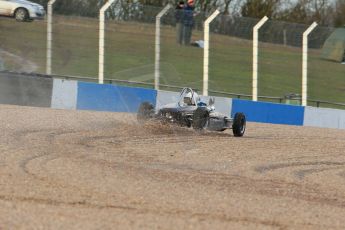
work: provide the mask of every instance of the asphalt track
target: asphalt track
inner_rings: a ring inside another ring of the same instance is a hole
[[[162,126],[155,124],[137,125],[134,115],[79,111],[69,111],[0,105],[0,229],[343,229],[345,212],[345,130],[337,130],[249,123],[245,137],[236,139],[230,132],[218,133],[197,133],[190,129]]]

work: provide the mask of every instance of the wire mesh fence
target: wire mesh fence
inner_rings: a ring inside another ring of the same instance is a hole
[[[154,83],[155,51],[155,26],[156,16],[163,8],[138,6],[132,10],[114,17],[108,14],[105,28],[105,78],[147,83]],[[260,19],[236,17],[228,15],[220,15],[211,23],[209,71],[209,91],[218,91],[246,95],[250,95],[252,91],[252,46],[253,27]],[[302,60],[302,33],[310,26],[269,20],[259,31],[259,96],[268,96],[281,98],[290,93],[300,94],[301,90]],[[74,16],[54,15],[53,19],[52,64],[52,74],[98,78],[99,22],[98,18],[91,18]],[[191,39],[191,45],[182,45],[177,41],[178,31],[175,8],[162,17],[161,37],[160,81],[161,85],[186,86],[202,89],[203,79],[203,59],[204,21],[210,15],[196,12],[194,16],[194,23]],[[35,21],[31,23],[19,23],[11,19],[0,18],[0,54],[4,69],[17,71],[45,73],[46,69],[46,42],[47,36],[46,21]],[[324,42],[334,29],[326,27],[318,27],[311,34],[309,38],[309,61],[308,94],[310,99],[315,99],[336,102],[344,102],[345,94],[345,66],[338,63],[325,61],[320,58],[321,50]]]

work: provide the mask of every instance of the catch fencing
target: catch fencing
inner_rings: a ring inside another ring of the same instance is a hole
[[[104,78],[109,79],[114,79],[153,85],[155,77],[155,63],[156,17],[162,8],[150,7],[137,5],[126,13],[122,12],[115,16],[106,11],[104,50]],[[209,70],[209,93],[218,92],[224,92],[236,95],[252,95],[253,55],[253,28],[260,19],[236,17],[220,14],[210,23]],[[282,98],[286,95],[302,93],[302,42],[303,32],[310,26],[269,20],[259,29],[258,76],[258,100],[276,100],[264,98]],[[52,47],[51,74],[87,77],[97,79],[99,74],[99,20],[95,18],[59,15],[54,14],[52,22]],[[174,6],[162,18],[160,42],[160,85],[181,87],[188,86],[199,89],[203,89],[203,78],[204,50],[198,46],[204,41],[204,23],[209,14],[196,12],[191,46],[184,46],[176,43],[176,23]],[[0,48],[8,53],[2,57],[5,64],[3,69],[25,72],[46,73],[47,54],[47,30],[46,21],[35,21],[31,23],[18,23],[11,19],[0,18]],[[341,80],[344,75],[344,65],[325,61],[320,59],[321,47],[333,29],[319,26],[309,35],[308,86],[308,98],[311,106],[317,105],[313,101],[323,101],[343,103],[345,84]]]

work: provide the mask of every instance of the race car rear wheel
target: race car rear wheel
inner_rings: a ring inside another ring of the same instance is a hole
[[[137,120],[140,121],[145,121],[153,117],[154,113],[154,107],[151,103],[147,102],[143,102],[140,106],[138,110],[137,116]]]
[[[202,130],[207,128],[209,123],[209,111],[204,107],[200,107],[196,109],[193,115],[193,120],[192,125],[194,129],[198,130]]]
[[[234,136],[236,137],[240,137],[244,135],[246,127],[246,119],[244,114],[242,113],[236,113],[234,117],[232,128]]]

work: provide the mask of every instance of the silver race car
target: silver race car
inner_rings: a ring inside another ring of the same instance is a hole
[[[165,105],[157,111],[155,110],[153,105],[147,102],[143,102],[140,106],[137,115],[138,122],[144,122],[148,120],[157,120],[163,122],[175,124],[188,127],[192,127],[197,130],[223,131],[227,129],[232,129],[234,136],[239,137],[244,136],[246,125],[246,119],[244,113],[236,113],[233,118],[226,116],[215,111],[214,103],[215,99],[211,97],[208,104],[201,101],[197,93],[190,88],[184,88],[180,94],[179,100],[175,103]]]

